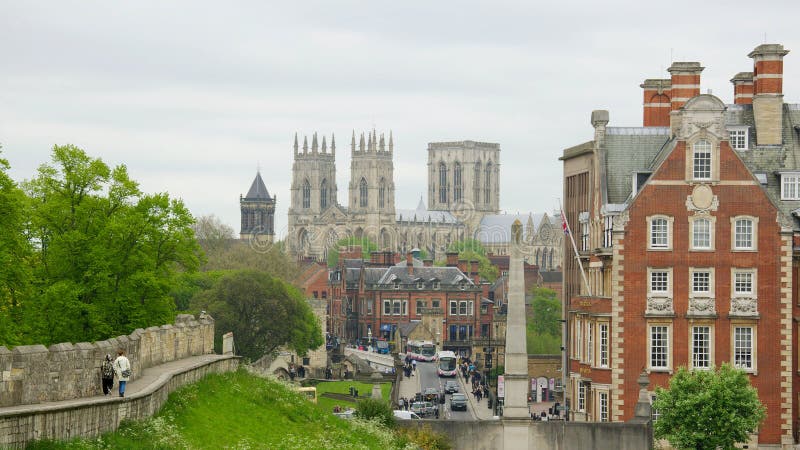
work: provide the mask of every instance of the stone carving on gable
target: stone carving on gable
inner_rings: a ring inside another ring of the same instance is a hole
[[[645,314],[650,315],[674,315],[673,301],[672,298],[666,297],[648,297],[647,302]]]
[[[612,227],[613,231],[624,231],[630,219],[629,212],[626,208],[626,210],[619,214],[614,216],[613,223]]]
[[[757,303],[757,298],[735,297],[731,299],[730,316],[742,316],[747,317],[758,316]]]
[[[717,196],[713,194],[711,187],[705,184],[701,184],[695,186],[691,195],[687,196],[686,203],[687,211],[693,211],[697,213],[705,213],[707,214],[712,211],[717,211],[719,206],[719,201]]]
[[[700,315],[704,316],[716,314],[715,303],[715,299],[706,297],[699,297],[697,298],[690,298],[687,312],[687,316],[692,315]]]

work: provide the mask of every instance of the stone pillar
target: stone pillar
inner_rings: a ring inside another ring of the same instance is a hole
[[[229,333],[224,334],[222,338],[223,338],[222,353],[226,355],[230,355],[234,354],[234,337],[232,332],[227,332]]]
[[[503,412],[504,440],[504,448],[517,448],[524,449],[528,448],[528,427],[530,423],[530,415],[527,404],[528,384],[528,375],[526,337],[526,322],[524,296],[524,283],[523,262],[521,245],[522,223],[517,219],[512,226],[512,237],[510,241],[511,253],[509,265],[509,287],[505,355],[505,392]]]

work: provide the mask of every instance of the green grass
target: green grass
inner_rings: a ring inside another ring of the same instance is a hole
[[[223,449],[382,449],[403,448],[408,440],[397,436],[390,430],[374,423],[357,420],[344,420],[334,416],[326,405],[315,405],[283,383],[259,378],[242,370],[233,373],[209,375],[197,383],[183,388],[171,394],[164,408],[154,417],[145,421],[124,423],[117,432],[107,434],[92,440],[78,440],[65,443],[51,442],[34,443],[27,448],[34,449]],[[357,383],[342,382],[324,388],[347,393],[349,386]],[[371,392],[371,384],[358,383],[360,392]],[[384,395],[388,396],[389,384],[382,386]]]
[[[328,392],[349,395],[349,388],[352,386],[359,390],[359,397],[362,397],[371,395],[373,384],[353,381],[336,381],[334,382],[321,382],[316,385],[318,397],[318,405],[326,411],[332,411],[333,407],[337,405],[345,409],[350,408],[355,409],[356,403],[355,399],[347,401],[324,397],[322,394]],[[382,383],[381,388],[382,398],[387,401],[390,401],[391,387],[391,383]]]

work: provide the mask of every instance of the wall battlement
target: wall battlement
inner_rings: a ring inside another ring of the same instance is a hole
[[[117,349],[123,348],[131,362],[133,370],[132,380],[137,378],[146,368],[192,356],[213,353],[214,321],[210,316],[200,316],[197,320],[193,315],[183,314],[177,316],[174,324],[135,330],[131,334],[93,343],[65,343],[53,344],[49,348],[42,345],[19,346],[10,350],[0,345],[0,407],[4,407],[73,399],[98,395],[101,391],[100,368],[106,354],[111,354],[115,358]]]

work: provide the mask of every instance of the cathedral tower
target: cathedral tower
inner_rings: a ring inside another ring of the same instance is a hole
[[[394,197],[395,187],[393,179],[393,134],[389,132],[388,143],[383,133],[379,137],[373,129],[365,140],[363,132],[357,145],[354,131],[351,140],[351,180],[349,186],[349,201],[348,210],[353,214],[364,216],[364,225],[363,230],[353,230],[356,237],[362,233],[374,240],[381,249],[393,249],[397,241],[395,234],[395,210]]]
[[[299,255],[308,254],[313,240],[313,231],[301,226],[312,222],[329,208],[337,204],[337,192],[335,162],[335,139],[332,135],[329,149],[325,135],[319,143],[316,131],[312,136],[310,149],[308,143],[308,137],[304,135],[302,149],[299,145],[296,133],[293,146],[294,160],[292,171],[291,202],[288,212],[288,229],[287,240],[290,245],[290,250]]]
[[[246,196],[240,196],[241,224],[240,239],[252,239],[265,240],[272,243],[274,237],[274,216],[276,197],[270,197],[259,171],[256,175]]]
[[[496,143],[475,142],[467,140],[455,142],[433,142],[428,144],[428,201],[429,209],[434,210],[450,211],[466,223],[469,232],[474,232],[484,214],[495,214],[499,212],[499,166],[500,146]]]

